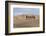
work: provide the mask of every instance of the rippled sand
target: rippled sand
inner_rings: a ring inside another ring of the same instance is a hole
[[[23,19],[26,17],[23,17],[19,19],[18,15],[17,18],[15,15],[14,17],[14,21],[13,19],[14,23],[14,28],[18,28],[27,27],[39,27],[39,16],[38,19],[30,19],[32,18],[28,19]]]

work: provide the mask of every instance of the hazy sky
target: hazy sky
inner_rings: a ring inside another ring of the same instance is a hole
[[[40,12],[39,8],[13,8],[13,15],[15,16],[25,14],[30,14],[39,15],[39,10]]]

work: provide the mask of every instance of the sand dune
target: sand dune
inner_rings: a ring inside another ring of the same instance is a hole
[[[39,16],[35,16],[35,19],[31,18],[26,19],[26,16],[28,15],[18,15],[20,16],[16,16],[12,17],[14,18],[13,22],[14,20],[14,28],[18,28],[21,27],[19,28],[24,27],[39,27]]]

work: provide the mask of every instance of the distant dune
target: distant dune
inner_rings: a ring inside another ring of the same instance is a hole
[[[14,28],[19,28],[19,27],[21,28],[21,27],[39,27],[39,16],[38,15],[18,15],[18,16],[14,16],[13,18],[15,19],[13,21],[14,21]],[[26,17],[26,16],[29,16],[29,17]],[[31,16],[34,16],[34,17]],[[35,18],[34,18],[35,17]]]

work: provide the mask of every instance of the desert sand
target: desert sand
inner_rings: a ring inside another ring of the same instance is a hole
[[[33,18],[26,18],[27,15],[20,15],[12,17],[14,18],[13,23],[14,21],[14,28],[18,28],[27,27],[39,27],[39,16],[35,15],[35,19]]]

